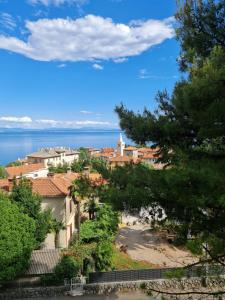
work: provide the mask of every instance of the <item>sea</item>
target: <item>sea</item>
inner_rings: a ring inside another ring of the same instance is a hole
[[[20,158],[24,158],[28,154],[37,151],[42,148],[55,147],[61,147],[59,146],[69,147],[75,149],[82,147],[92,147],[96,148],[109,147],[116,147],[121,131],[117,130],[52,130],[32,130],[4,129],[0,129],[0,165],[5,165]],[[127,143],[131,143],[124,134],[123,135],[124,141]]]

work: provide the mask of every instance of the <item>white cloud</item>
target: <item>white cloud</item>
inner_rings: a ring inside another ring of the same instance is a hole
[[[56,66],[59,68],[65,68],[66,66],[66,64],[60,64]]]
[[[12,17],[13,16],[7,13],[3,12],[1,13],[0,14],[0,25],[6,28],[6,29],[13,30],[16,28],[16,22],[14,18]]]
[[[83,121],[76,121],[76,125],[111,125],[111,124],[110,122],[98,121],[85,120]]]
[[[139,79],[145,79],[149,78],[149,75],[147,70],[145,69],[140,69],[139,72],[139,76],[138,74]]]
[[[85,114],[92,114],[93,112],[92,111],[82,110],[81,109],[80,113]]]
[[[121,58],[123,57],[112,60],[116,63],[122,63],[128,61],[128,59],[126,58]]]
[[[0,126],[7,128],[17,127],[18,128],[76,128],[89,127],[106,128],[104,127],[111,128],[117,128],[118,126],[119,125],[108,121],[92,120],[65,120],[43,119],[38,119],[34,120],[33,121],[31,117],[21,117],[7,116],[3,116],[1,117],[0,118]]]
[[[82,5],[88,2],[88,0],[28,0],[28,4],[29,3],[33,5],[41,5],[39,4],[46,6],[51,6],[49,5],[58,6],[66,4],[72,5],[74,4],[78,5]]]
[[[176,75],[171,76],[157,75],[153,75],[149,74],[148,70],[146,69],[140,69],[139,71],[138,78],[141,79],[148,79],[163,80],[176,79],[179,77]]]
[[[101,65],[96,63],[91,66],[96,70],[102,70],[105,68]]]
[[[41,120],[36,120],[37,123],[44,124],[48,125],[55,126],[60,123],[59,122],[59,121],[54,120],[50,119],[39,119]]]
[[[15,123],[31,123],[32,121],[32,119],[30,117],[26,116],[22,117],[6,116],[2,116],[1,118],[0,116],[0,121],[4,122]]]
[[[173,25],[174,19],[170,18],[163,20],[148,20],[144,22],[138,22],[138,25],[130,25],[114,23],[112,19],[92,15],[88,15],[74,20],[68,19],[41,19],[37,21],[26,21],[26,28],[30,34],[26,41],[20,39],[15,37],[11,37],[0,35],[0,48],[21,54],[32,59],[42,61],[75,61],[114,60],[139,55],[153,46],[161,43],[165,40],[174,36],[174,32]]]

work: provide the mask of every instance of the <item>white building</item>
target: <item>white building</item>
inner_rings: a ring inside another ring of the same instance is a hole
[[[41,149],[40,151],[27,155],[27,159],[28,163],[44,163],[45,166],[52,166],[56,167],[60,164],[65,164],[71,165],[74,161],[79,159],[79,152],[66,148],[60,147],[62,148],[51,148]]]
[[[122,156],[124,155],[125,143],[123,140],[121,132],[120,135],[117,146],[117,156]]]

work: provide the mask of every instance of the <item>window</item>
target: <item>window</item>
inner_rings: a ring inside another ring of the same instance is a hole
[[[70,232],[70,240],[72,237],[73,233],[72,222],[69,226]]]

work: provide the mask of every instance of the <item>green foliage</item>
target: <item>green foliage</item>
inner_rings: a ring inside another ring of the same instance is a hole
[[[21,166],[22,164],[22,162],[18,161],[13,161],[15,162],[11,162],[6,165],[6,167],[8,167]]]
[[[104,239],[106,240],[101,240],[97,245],[95,255],[95,261],[97,270],[102,271],[108,271],[112,269],[113,263],[112,265],[113,259],[113,247],[111,239]]]
[[[149,262],[137,260],[133,260],[128,254],[121,251],[113,245],[113,254],[112,263],[113,269],[118,270],[128,270],[149,269],[153,267]]]
[[[98,222],[92,220],[88,220],[81,224],[80,237],[80,241],[83,243],[99,242],[101,240],[107,238],[107,232],[99,228],[99,226]]]
[[[12,201],[17,204],[21,212],[28,215],[30,217],[35,221],[36,231],[35,235],[37,243],[37,248],[45,240],[47,233],[51,232],[52,220],[52,215],[50,210],[42,211],[41,206],[41,198],[39,195],[32,193],[32,186],[30,181],[24,178],[16,182],[15,180],[11,195]]]
[[[118,229],[119,220],[119,216],[117,211],[114,211],[110,205],[104,204],[99,209],[97,213],[96,221],[99,225],[99,228],[107,232],[110,237],[111,234],[111,236],[115,235]]]
[[[89,220],[85,222],[81,225],[80,240],[85,243],[96,242],[110,238],[112,239],[118,229],[119,218],[118,217],[118,213],[113,211],[111,207],[108,205],[103,205],[98,209],[96,219],[92,220]]]
[[[57,280],[62,282],[65,278],[72,279],[70,278],[76,277],[81,267],[79,262],[74,259],[74,257],[70,256],[63,256],[61,260],[57,266],[55,267],[54,272],[55,277]]]
[[[71,166],[71,170],[74,172],[80,173],[81,172],[85,169],[84,168],[90,165],[90,161],[91,159],[90,154],[89,154],[87,149],[83,148],[80,148],[79,151],[79,159],[78,161],[74,161]]]
[[[35,224],[33,220],[29,217],[21,212],[19,210],[16,204],[11,203],[10,199],[4,194],[0,193],[0,216],[1,214],[0,223],[0,283],[12,280],[23,273],[27,267],[31,253],[35,246]]]
[[[96,213],[99,209],[98,202],[97,204],[96,200],[92,199],[90,200],[86,203],[85,204],[85,211],[89,213],[89,218],[90,220],[94,220],[96,216]]]
[[[203,253],[202,245],[201,241],[197,240],[188,240],[186,244],[187,249],[190,250],[193,254],[200,255]]]
[[[96,173],[97,173],[101,174],[104,178],[108,179],[110,175],[110,172],[108,168],[107,163],[105,160],[93,157],[91,159],[91,172]]]
[[[66,279],[70,279],[76,277],[79,272],[81,267],[80,262],[76,260],[73,256],[70,256],[64,255],[54,269],[52,274],[45,275],[41,277],[41,281],[42,285],[54,285],[63,284],[65,278]]]
[[[81,246],[87,244],[91,245],[95,245],[93,252],[93,247],[91,246],[92,251],[84,255],[84,259],[87,258],[90,260],[90,253],[94,260],[95,266],[97,270],[102,271],[111,269],[113,266],[113,254],[114,254],[112,242],[118,229],[118,223],[119,221],[118,214],[112,210],[110,206],[105,204],[99,207],[96,214],[96,218],[92,220],[88,220],[84,222],[81,226],[80,235],[80,240]]]
[[[65,164],[59,164],[58,166],[54,167],[53,166],[49,167],[49,172],[54,173],[66,173],[68,169],[68,164],[64,163]]]
[[[181,45],[180,61],[179,61],[181,70],[186,70],[196,59],[200,64],[204,58],[208,57],[215,45],[225,46],[225,34],[224,30],[225,26],[225,1],[223,0],[216,1],[212,0],[186,0],[184,1],[179,1],[178,10],[176,14],[176,19],[178,23],[176,32],[177,34],[177,38]]]
[[[182,52],[181,63],[184,70],[188,71],[187,78],[177,82],[171,96],[165,91],[157,94],[158,107],[157,111],[153,113],[146,109],[141,113],[136,113],[127,109],[122,105],[115,108],[119,116],[121,127],[129,138],[140,144],[151,142],[152,146],[159,148],[159,161],[165,164],[165,170],[147,170],[140,166],[130,166],[116,170],[111,177],[107,198],[119,208],[137,209],[141,207],[160,206],[164,209],[168,219],[178,224],[177,232],[183,234],[184,243],[190,233],[197,243],[207,243],[210,257],[215,261],[220,262],[217,257],[225,257],[225,177],[224,173],[225,163],[225,80],[225,62],[224,0],[216,1],[193,1],[185,0],[177,15],[178,20],[177,37],[181,44]],[[194,250],[194,246],[192,241],[189,245]]]
[[[166,278],[171,279],[173,278],[180,279],[184,277],[185,277],[186,274],[185,269],[179,268],[176,269],[171,271],[167,271],[165,275],[166,275]]]
[[[0,167],[0,178],[7,178],[7,174],[5,170],[5,167],[1,166]]]

